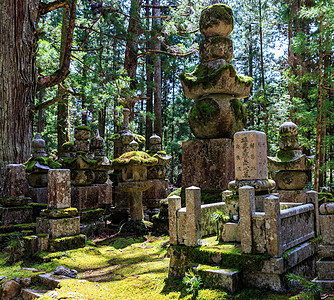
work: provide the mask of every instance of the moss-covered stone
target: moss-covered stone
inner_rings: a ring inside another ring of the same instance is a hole
[[[62,149],[66,152],[72,152],[74,149],[74,141],[69,141],[71,142],[67,142],[62,145]]]
[[[78,235],[58,238],[49,240],[49,250],[50,252],[63,251],[84,247],[85,247],[86,241],[86,236],[81,234]]]
[[[199,64],[192,73],[181,73],[179,76],[184,90],[185,96],[196,100],[203,95],[208,94],[230,94],[237,98],[243,98],[248,96],[249,94],[253,79],[250,77],[237,75],[234,66],[230,64],[226,64],[222,66],[217,65],[217,69],[204,64]]]
[[[80,219],[81,223],[83,222],[87,222],[100,219],[103,215],[104,211],[104,209],[100,208],[96,209],[88,210],[84,210],[80,211]]]
[[[84,125],[79,126],[75,127],[76,130],[81,130],[90,131],[91,133],[92,129],[88,126]]]
[[[41,215],[44,217],[51,218],[70,218],[75,216],[79,213],[78,212],[77,208],[71,207],[70,208],[60,209],[47,209],[43,210]]]
[[[158,163],[157,159],[152,157],[148,154],[144,152],[140,151],[130,151],[132,152],[127,152],[123,154],[118,158],[113,160],[111,164],[111,166],[117,169],[122,168],[128,166],[138,165],[147,166],[152,166]]]
[[[30,199],[31,198],[25,197],[19,197],[21,198],[15,197],[16,198],[10,197],[3,197],[5,198],[0,198],[0,206],[8,207],[23,206],[27,205],[27,204]]]
[[[35,231],[36,225],[36,223],[28,223],[24,224],[10,225],[4,226],[0,226],[0,233],[18,232],[20,232],[23,230],[31,230]]]
[[[134,138],[135,141],[140,145],[145,143],[146,139],[142,136],[138,134],[133,134]]]
[[[206,37],[218,35],[225,36],[227,37],[232,31],[234,26],[233,12],[231,7],[220,3],[209,6],[202,11],[199,24],[202,35]]]
[[[61,163],[54,161],[52,158],[48,157],[38,157],[34,158],[30,158],[24,165],[26,166],[26,172],[29,173],[33,172],[34,170],[34,168],[37,162],[42,165],[44,166],[48,166],[51,169],[57,169],[61,168]],[[48,170],[44,171],[47,172],[47,171]]]
[[[233,55],[233,43],[231,39],[220,36],[214,36],[209,38],[208,38],[201,41],[199,46],[200,58],[201,63],[205,63],[211,61],[219,59],[223,59],[228,63],[230,63],[232,59]]]

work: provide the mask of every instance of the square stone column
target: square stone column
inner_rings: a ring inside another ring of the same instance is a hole
[[[52,169],[48,171],[48,209],[62,209],[71,207],[71,188],[70,169]]]
[[[8,164],[6,167],[4,179],[4,195],[7,197],[24,197],[25,192],[26,172],[25,174],[26,168],[24,165],[20,164]]]
[[[319,210],[318,193],[315,191],[307,191],[306,194],[306,203],[311,203],[314,205],[315,221],[316,230],[316,234],[318,237],[321,233],[320,232],[320,223]]]
[[[181,207],[181,197],[175,195],[168,198],[168,210],[169,228],[170,244],[173,245],[177,245],[178,241],[178,237],[177,218],[177,212]]]
[[[253,187],[247,186],[239,188],[238,193],[239,191],[239,207],[240,229],[241,245],[243,253],[252,253],[252,244],[253,240],[252,235],[252,212],[255,211],[255,191]]]
[[[201,225],[201,189],[193,186],[185,189],[186,203],[186,223],[187,231],[185,243],[188,246],[198,246],[198,241],[202,238]]]
[[[255,131],[244,131],[235,133],[234,138],[234,147],[235,169],[235,176],[236,180],[268,179],[267,158],[267,145],[266,136],[263,132]]]
[[[281,231],[280,206],[279,197],[272,195],[270,195],[264,199],[265,218],[266,238],[266,243],[267,251],[271,256],[276,257],[281,257],[283,254],[281,238]]]

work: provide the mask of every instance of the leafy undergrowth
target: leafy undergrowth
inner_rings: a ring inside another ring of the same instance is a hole
[[[39,299],[45,300],[50,299],[151,299],[192,299],[192,295],[188,294],[182,280],[167,279],[169,260],[166,249],[168,242],[168,237],[155,237],[147,236],[146,238],[122,237],[95,244],[91,242],[85,248],[53,253],[39,253],[39,263],[33,262],[19,262],[13,266],[5,265],[5,254],[0,253],[0,276],[7,276],[11,278],[31,276],[36,273],[22,269],[22,267],[31,267],[46,272],[52,272],[58,264],[78,270],[78,279],[62,281],[59,288],[49,292]],[[196,299],[224,299],[228,300],[235,299],[289,299],[288,295],[284,295],[256,290],[245,290],[236,295],[231,295],[221,290],[215,289],[201,288]]]

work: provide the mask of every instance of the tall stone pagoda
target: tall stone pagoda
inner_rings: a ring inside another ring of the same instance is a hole
[[[200,57],[200,63],[192,73],[181,73],[180,78],[185,96],[196,100],[190,111],[188,118],[191,130],[197,139],[184,142],[182,146],[183,155],[182,164],[182,187],[188,187],[194,185],[204,190],[223,190],[227,188],[229,181],[234,180],[233,139],[234,133],[243,129],[247,120],[246,112],[240,100],[249,96],[253,78],[238,75],[231,62],[233,54],[233,42],[228,37],[232,31],[234,26],[233,12],[229,6],[222,4],[215,4],[204,9],[201,14],[199,27],[204,38],[199,45]]]

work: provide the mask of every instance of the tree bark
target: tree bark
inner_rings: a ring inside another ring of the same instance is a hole
[[[36,57],[37,39],[35,33],[35,27],[38,10],[38,0],[2,0],[0,3],[0,170],[5,164],[12,163],[23,163],[29,158],[31,151],[31,142],[33,134],[33,114],[31,108],[33,107],[36,90],[37,75],[36,70]]]

